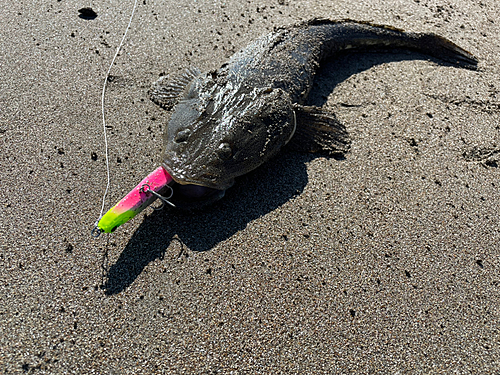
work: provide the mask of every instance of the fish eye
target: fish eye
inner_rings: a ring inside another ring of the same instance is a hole
[[[191,132],[190,131],[189,129],[185,129],[178,132],[175,138],[175,142],[178,143],[182,143],[187,141]]]
[[[229,143],[224,142],[220,144],[217,150],[217,153],[220,159],[225,160],[229,159],[232,155],[233,154],[231,146],[230,147]]]

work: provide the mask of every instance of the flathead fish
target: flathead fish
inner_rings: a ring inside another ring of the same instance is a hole
[[[322,62],[346,50],[357,51],[404,49],[414,50],[462,67],[474,68],[478,61],[473,55],[445,38],[432,33],[413,33],[387,26],[349,20],[335,21],[324,19],[314,19],[297,25],[281,27],[257,40],[236,54],[218,70],[202,73],[196,69],[190,69],[178,77],[161,77],[150,90],[150,99],[164,108],[173,111],[164,133],[164,148],[161,166],[148,176],[102,218],[98,225],[101,231],[111,232],[149,205],[163,189],[169,188],[172,203],[178,207],[201,206],[221,198],[237,177],[252,171],[273,157],[287,144],[300,151],[319,152],[331,155],[348,151],[350,142],[345,128],[336,118],[334,114],[317,107],[305,105],[315,77]]]

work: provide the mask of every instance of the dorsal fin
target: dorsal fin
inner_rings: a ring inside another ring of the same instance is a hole
[[[166,109],[170,109],[178,102],[179,98],[184,91],[186,87],[194,78],[198,77],[202,73],[196,68],[188,68],[185,72],[180,75],[174,77],[166,76],[160,77],[160,79],[154,83],[149,91],[150,99],[156,104]]]

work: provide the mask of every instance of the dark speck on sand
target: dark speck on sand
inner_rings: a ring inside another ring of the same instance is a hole
[[[79,17],[86,20],[92,20],[96,18],[97,18],[97,14],[93,9],[89,7],[85,7],[78,10],[79,13]]]

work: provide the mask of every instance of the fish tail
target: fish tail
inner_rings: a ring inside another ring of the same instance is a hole
[[[309,31],[323,39],[321,58],[331,57],[341,50],[352,49],[360,51],[382,50],[394,48],[414,50],[460,66],[474,69],[479,61],[474,55],[445,38],[432,33],[413,33],[389,26],[351,20],[333,21],[322,19],[316,19],[308,22]]]
[[[416,34],[416,49],[430,55],[451,63],[462,66],[471,68],[475,68],[478,63],[478,59],[471,53],[445,38],[430,32],[429,34]]]

